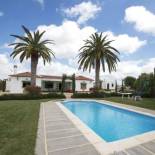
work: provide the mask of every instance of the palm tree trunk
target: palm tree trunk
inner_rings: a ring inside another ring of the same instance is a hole
[[[100,60],[96,60],[95,74],[95,87],[97,90],[100,89]]]
[[[36,75],[38,60],[38,56],[34,55],[33,55],[31,57],[31,86],[36,86]]]

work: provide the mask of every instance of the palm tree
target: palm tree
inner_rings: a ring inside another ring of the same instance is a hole
[[[14,46],[13,52],[12,52],[10,56],[11,56],[14,58],[18,55],[20,55],[20,62],[24,62],[23,61],[25,58],[26,60],[30,58],[31,60],[31,86],[36,86],[36,76],[37,66],[39,58],[42,58],[45,66],[46,61],[47,63],[51,62],[51,54],[54,58],[55,57],[53,51],[46,46],[48,44],[53,44],[53,41],[51,40],[43,40],[42,38],[45,32],[46,31],[41,32],[40,33],[38,29],[37,31],[32,33],[24,26],[22,26],[23,29],[25,33],[25,36],[14,35],[10,35],[14,37],[18,40],[18,41],[14,43],[10,44],[10,46]]]
[[[100,68],[102,64],[103,73],[104,72],[105,72],[106,67],[105,67],[107,63],[107,66],[110,73],[112,72],[110,71],[116,71],[116,65],[119,60],[117,54],[119,54],[118,50],[111,46],[111,42],[114,40],[108,40],[106,35],[104,37],[102,33],[98,34],[99,33],[94,33],[88,39],[83,42],[85,42],[84,46],[81,47],[79,51],[80,51],[79,56],[78,54],[79,59],[78,61],[79,65],[79,69],[83,68],[83,71],[89,69],[89,73],[93,67],[94,69],[95,67],[95,88],[98,89],[100,88]]]

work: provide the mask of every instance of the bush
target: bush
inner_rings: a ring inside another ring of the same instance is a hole
[[[39,95],[41,92],[41,88],[37,86],[29,86],[29,85],[25,87],[24,91],[29,94],[34,95]]]
[[[0,96],[0,100],[27,100],[42,99],[61,99],[65,98],[65,95],[63,94],[53,93],[50,93],[46,94],[41,94],[35,95],[37,94],[33,95],[35,94],[31,95],[33,94],[7,94]]]
[[[121,96],[121,94],[117,94],[116,92],[108,92],[110,93],[106,92],[94,92],[92,93],[76,93],[72,95],[72,98],[99,98],[110,97]]]
[[[93,92],[95,93],[75,93],[70,97],[75,98],[104,98],[104,93],[102,92],[97,92],[99,93],[95,92],[97,93]]]

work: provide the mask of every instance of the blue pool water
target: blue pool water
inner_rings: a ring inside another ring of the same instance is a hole
[[[105,140],[105,141],[110,142],[122,139],[140,134],[150,131],[155,130],[155,117],[152,117],[133,112],[112,106],[110,106],[105,104],[101,104],[97,102],[93,101],[66,101],[64,102],[63,102],[65,107],[66,107],[73,113],[80,118],[81,122],[82,121],[101,137]]]

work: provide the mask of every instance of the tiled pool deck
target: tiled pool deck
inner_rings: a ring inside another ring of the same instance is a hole
[[[155,132],[148,132],[148,133],[118,141],[114,142],[108,143],[102,139],[98,136],[67,109],[61,104],[58,102],[51,101],[41,104],[40,115],[38,129],[38,133],[36,145],[36,154],[39,155],[155,155]],[[151,115],[155,114],[155,112],[148,110],[131,106],[122,106],[131,109],[135,111],[140,111]],[[112,104],[120,107],[120,104],[113,103],[109,102],[108,104]]]
[[[41,105],[39,123],[38,134],[36,148],[36,154],[39,155],[88,155],[99,155],[99,154],[94,147],[85,137],[75,125],[73,124],[59,107],[56,103],[50,102],[46,102],[48,103],[42,103]]]

